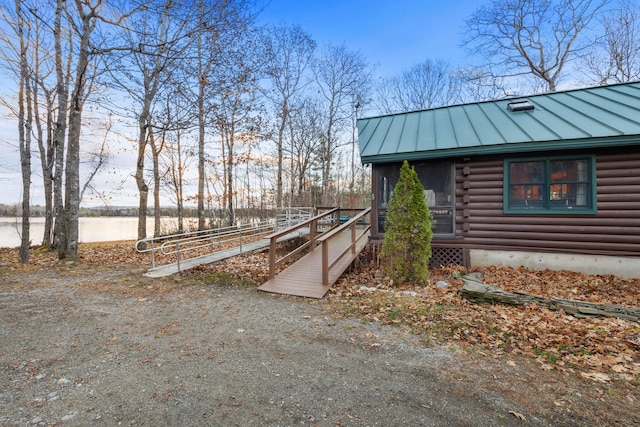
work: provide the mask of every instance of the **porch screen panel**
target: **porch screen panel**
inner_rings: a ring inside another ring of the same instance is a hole
[[[432,228],[434,234],[454,234],[454,228],[454,171],[452,162],[421,162],[411,163],[425,189],[425,198],[433,217]],[[384,223],[387,207],[393,190],[399,178],[400,164],[377,166],[376,198],[378,209],[378,232],[384,232]]]

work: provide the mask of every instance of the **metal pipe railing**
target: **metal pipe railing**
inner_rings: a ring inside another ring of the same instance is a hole
[[[200,231],[186,232],[141,239],[136,242],[135,248],[138,253],[150,253],[151,261],[151,267],[155,268],[157,263],[156,254],[158,250],[161,255],[175,255],[178,268],[180,272],[180,265],[185,253],[192,251],[218,247],[224,244],[237,243],[242,254],[245,241],[250,238],[254,238],[282,229],[284,224],[287,231],[296,226],[300,223],[307,221],[314,216],[314,207],[288,207],[277,209],[275,218],[269,221],[264,221],[254,224],[243,224],[236,226],[229,226]]]
[[[244,224],[237,226],[230,226],[206,230],[171,234],[171,235],[148,238],[137,240],[135,247],[137,252],[142,253],[150,252],[152,268],[156,268],[156,251],[164,255],[175,255],[178,271],[181,270],[180,264],[186,252],[207,248],[214,248],[223,244],[238,242],[242,253],[243,241],[248,238],[255,238],[259,236],[263,236],[274,231],[276,225],[271,221],[266,221],[256,224]]]

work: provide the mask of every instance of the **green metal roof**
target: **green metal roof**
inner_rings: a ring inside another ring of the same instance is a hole
[[[640,82],[619,84],[461,105],[404,113],[359,119],[357,123],[361,158],[364,163],[374,163],[446,157],[603,147],[640,144]],[[527,101],[535,107],[532,111],[509,111],[508,103]]]

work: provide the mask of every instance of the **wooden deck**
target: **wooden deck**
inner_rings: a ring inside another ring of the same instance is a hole
[[[275,293],[321,299],[346,269],[354,260],[369,240],[365,237],[358,240],[355,249],[355,253],[348,253],[339,260],[328,272],[328,284],[323,286],[322,267],[322,246],[320,245],[293,264],[259,287],[259,290]],[[352,242],[351,230],[344,230],[332,238],[328,250],[328,256],[330,263],[341,255]]]

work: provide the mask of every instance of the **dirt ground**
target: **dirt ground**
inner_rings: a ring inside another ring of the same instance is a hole
[[[141,276],[143,269],[136,263],[110,263],[103,261],[60,263],[48,261],[25,268],[0,264],[0,426],[56,425],[245,426],[251,425],[370,426],[571,426],[640,425],[640,398],[636,385],[628,383],[601,384],[571,373],[542,369],[531,357],[494,355],[450,345],[425,345],[420,337],[401,328],[339,316],[332,298],[317,301],[259,292],[256,285],[247,279],[196,274],[154,282]]]

